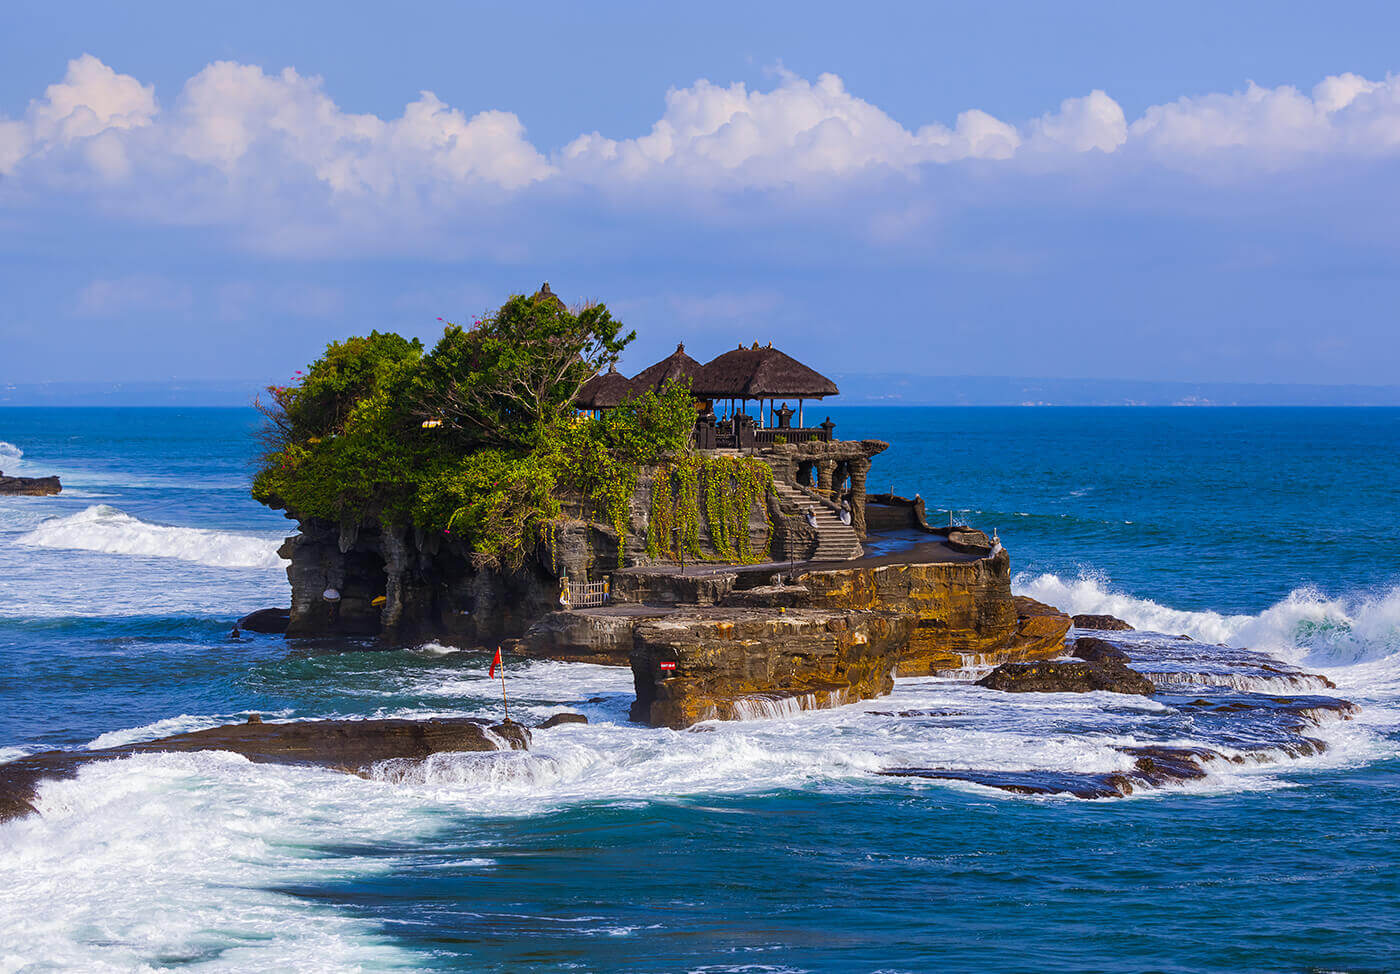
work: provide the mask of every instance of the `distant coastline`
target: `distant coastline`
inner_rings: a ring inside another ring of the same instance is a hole
[[[901,373],[830,373],[841,388],[841,406],[925,407],[929,406],[1156,407],[1400,407],[1400,385],[1377,386],[1288,383],[1179,382],[1106,378],[962,377],[921,376]],[[113,382],[0,383],[0,407],[247,407],[270,380],[227,379]]]

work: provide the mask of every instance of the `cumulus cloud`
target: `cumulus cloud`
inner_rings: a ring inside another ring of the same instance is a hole
[[[1115,152],[1127,139],[1127,121],[1120,105],[1100,89],[1084,97],[1067,99],[1062,102],[1058,113],[1045,115],[1031,124],[1032,146],[1039,150],[1063,149],[1073,152],[1087,152],[1095,149],[1105,153]]]
[[[967,158],[1005,159],[1011,156],[1021,141],[1014,127],[978,110],[961,113],[953,130],[933,123],[911,133],[879,108],[850,94],[838,76],[827,73],[813,83],[787,73],[772,92],[751,91],[742,83],[722,87],[703,80],[688,88],[669,91],[665,111],[647,136],[616,141],[595,132],[568,143],[561,153],[565,172],[581,178],[619,178],[633,181],[663,172],[709,181],[720,179],[749,186],[769,186],[800,182],[808,176],[839,176],[876,166],[907,170],[925,162],[946,162]]]
[[[1150,107],[1132,121],[1104,90],[1065,99],[1053,110],[1017,125],[974,108],[960,113],[950,125],[933,121],[912,130],[851,92],[834,73],[812,81],[784,72],[768,91],[702,81],[667,92],[662,114],[644,135],[583,134],[552,153],[531,143],[518,116],[497,108],[468,115],[425,90],[393,119],[344,111],[316,77],[222,60],[204,67],[164,106],[151,86],[84,54],[17,119],[0,119],[0,191],[18,189],[27,201],[85,193],[132,218],[232,226],[262,245],[333,247],[345,237],[389,241],[384,229],[461,225],[461,215],[551,186],[586,198],[599,188],[629,194],[648,185],[695,206],[732,192],[814,187],[837,192],[889,177],[922,184],[920,200],[907,200],[916,220],[869,214],[868,225],[883,235],[923,224],[938,193],[938,173],[968,170],[1015,174],[1028,161],[1036,172],[1074,168],[1087,159],[1131,159],[1178,171],[1267,168],[1307,165],[1322,157],[1373,157],[1400,153],[1400,78],[1373,81],[1350,73],[1325,78],[1310,91],[1250,84],[1237,91],[1188,97]]]

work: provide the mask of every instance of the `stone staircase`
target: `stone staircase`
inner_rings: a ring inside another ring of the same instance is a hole
[[[861,557],[864,553],[859,537],[851,526],[843,523],[836,512],[826,503],[794,485],[775,480],[774,485],[775,490],[781,500],[795,505],[801,511],[811,510],[815,516],[817,524],[818,543],[815,551],[811,557],[811,561],[844,561]]]

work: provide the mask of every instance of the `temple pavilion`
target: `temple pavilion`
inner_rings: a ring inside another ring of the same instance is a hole
[[[679,344],[675,352],[627,380],[614,367],[584,384],[575,402],[578,409],[595,412],[617,407],[626,398],[648,391],[659,391],[672,379],[688,380],[698,410],[697,444],[704,448],[741,447],[773,441],[779,435],[789,442],[831,439],[832,423],[808,428],[805,422],[805,404],[839,394],[835,382],[772,346],[760,347],[757,342],[725,352],[702,365]],[[796,402],[795,411],[787,404]]]

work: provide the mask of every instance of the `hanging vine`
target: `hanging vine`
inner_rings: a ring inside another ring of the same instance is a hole
[[[766,557],[771,530],[765,498],[772,485],[772,472],[765,462],[752,458],[690,456],[659,468],[653,478],[650,512],[646,538],[646,551],[652,558],[679,558],[681,549],[693,560],[752,563]],[[756,546],[750,532],[751,513],[756,505],[763,517],[765,530],[761,545]],[[709,551],[701,545],[701,517],[710,539]]]

